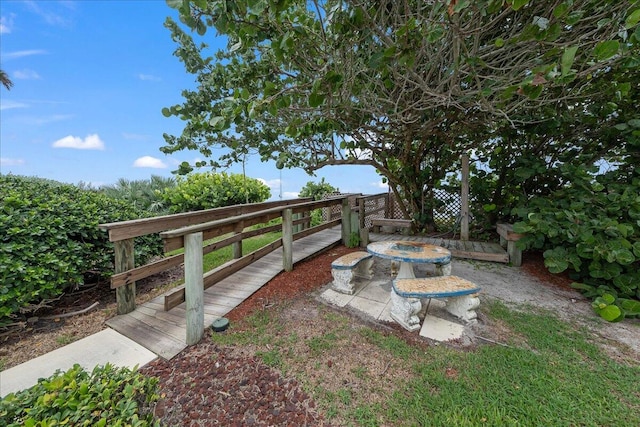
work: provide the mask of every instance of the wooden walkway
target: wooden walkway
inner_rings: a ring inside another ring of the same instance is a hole
[[[164,294],[138,307],[134,311],[125,315],[120,315],[107,320],[107,325],[165,359],[170,359],[186,348],[186,312],[184,303],[168,311],[164,311]],[[217,283],[204,291],[205,328],[209,326],[214,320],[227,314],[283,270],[282,250],[279,248],[248,266]],[[507,252],[498,243],[472,242],[413,236],[400,236],[396,234],[370,233],[370,241],[378,241],[399,239],[424,242],[448,248],[454,257],[509,263]],[[294,264],[340,243],[341,239],[341,227],[334,227],[293,242]]]
[[[164,294],[137,307],[133,312],[111,318],[106,322],[109,327],[124,335],[165,359],[171,359],[186,347],[186,312],[184,303],[168,311],[164,311]],[[279,248],[248,266],[217,283],[204,291],[205,329],[216,319],[224,316],[283,270],[282,249]],[[316,233],[293,242],[293,260],[295,264],[341,242],[341,230],[339,226]]]

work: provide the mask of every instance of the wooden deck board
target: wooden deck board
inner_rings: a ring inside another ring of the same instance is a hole
[[[185,348],[184,339],[179,341],[171,337],[165,333],[149,326],[129,315],[120,315],[107,320],[106,324],[113,329],[126,336],[156,354],[165,359],[171,359]]]

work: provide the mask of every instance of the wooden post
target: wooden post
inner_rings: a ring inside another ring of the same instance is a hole
[[[293,228],[293,233],[297,233],[301,231],[301,224],[295,224]],[[295,213],[297,214],[293,214],[292,219],[295,220],[300,219],[301,217],[301,213]]]
[[[203,302],[204,298],[203,273],[203,232],[184,235],[184,242],[185,252],[184,261],[185,283],[186,327],[186,345],[192,345],[200,341],[204,333],[204,309]]]
[[[358,214],[359,222],[358,227],[359,231],[360,243],[360,247],[366,247],[369,242],[369,230],[365,226],[366,213],[365,210],[365,202],[364,198],[360,198],[358,201],[359,206],[359,210]]]
[[[348,198],[342,199],[341,214],[341,219],[342,241],[342,245],[348,246],[351,232],[351,214],[352,214]]]
[[[285,271],[293,271],[293,229],[292,222],[293,220],[292,209],[284,209],[282,215],[282,231],[283,253],[283,267]]]
[[[129,270],[135,268],[134,251],[134,238],[127,239],[114,242],[115,258],[115,273],[121,273]],[[135,282],[118,287],[116,290],[117,310],[118,315],[126,314],[135,310],[136,305],[135,301],[136,287]]]
[[[463,154],[461,160],[462,165],[461,172],[462,176],[461,193],[461,226],[460,235],[462,241],[469,241],[469,158],[468,154]]]
[[[243,253],[242,246],[242,240],[239,241],[232,244],[233,257],[234,259],[238,259],[242,257]],[[236,228],[234,232],[236,234],[241,234],[244,229],[244,223],[245,222],[241,221],[236,225]]]

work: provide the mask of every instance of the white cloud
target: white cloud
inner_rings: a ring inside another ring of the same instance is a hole
[[[279,179],[265,180],[261,178],[257,178],[257,180],[258,180],[271,189],[279,189],[281,184],[281,180]]]
[[[379,182],[375,182],[371,183],[372,186],[378,188],[386,190],[388,190],[388,184],[386,183],[381,182],[383,181],[377,181]]]
[[[285,199],[289,199],[298,198],[299,196],[299,192],[284,192],[283,194],[283,198]]]
[[[144,156],[135,160],[133,164],[134,167],[147,168],[153,168],[162,169],[167,168],[167,165],[160,159],[149,156]]]
[[[24,69],[22,70],[18,70],[13,73],[14,78],[19,79],[34,80],[41,79],[40,75],[36,72],[32,70],[28,69]]]
[[[12,101],[10,100],[1,100],[0,103],[0,110],[6,110],[20,108],[27,108],[29,105],[25,103]]]
[[[68,26],[71,22],[71,20],[59,13],[52,11],[47,7],[48,10],[43,9],[45,8],[39,7],[43,4],[32,0],[29,0],[24,2],[29,8],[33,12],[38,15],[46,21],[49,25],[60,26]],[[66,9],[71,10],[74,8],[69,7],[69,2],[56,4],[56,6],[60,5],[65,6]],[[51,3],[47,3],[47,6],[51,5]]]
[[[3,55],[5,60],[8,60],[20,58],[28,56],[39,55],[48,53],[44,50],[34,49],[30,50],[25,50],[6,53],[7,54]]]
[[[15,16],[15,14],[11,14],[8,18],[4,16],[0,17],[0,34],[6,34],[11,33],[11,30],[13,26],[13,19]]]
[[[368,149],[362,149],[356,148],[350,153],[357,159],[364,160],[368,160],[372,159],[372,151]]]
[[[86,150],[104,150],[104,143],[97,134],[91,134],[84,138],[84,139],[70,135],[56,141],[51,145],[55,148],[68,148]]]
[[[138,74],[138,78],[141,80],[146,81],[161,81],[162,79],[160,77],[152,75],[146,74]]]
[[[25,164],[25,163],[24,159],[3,158],[0,158],[0,165],[3,166],[20,166]]]

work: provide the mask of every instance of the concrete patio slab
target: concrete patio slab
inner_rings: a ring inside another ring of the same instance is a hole
[[[426,315],[419,333],[422,337],[438,341],[448,341],[462,338],[464,333],[464,326],[447,320],[430,315]]]
[[[386,304],[369,299],[357,296],[356,296],[348,303],[348,307],[355,309],[367,315],[376,319],[381,315],[386,306]]]
[[[390,301],[391,282],[387,280],[375,280],[368,283],[355,293],[355,295],[361,297],[374,301],[386,304]]]
[[[334,290],[329,288],[324,291],[321,296],[325,301],[332,305],[340,307],[344,307],[350,302],[354,295],[350,295],[339,293]]]

